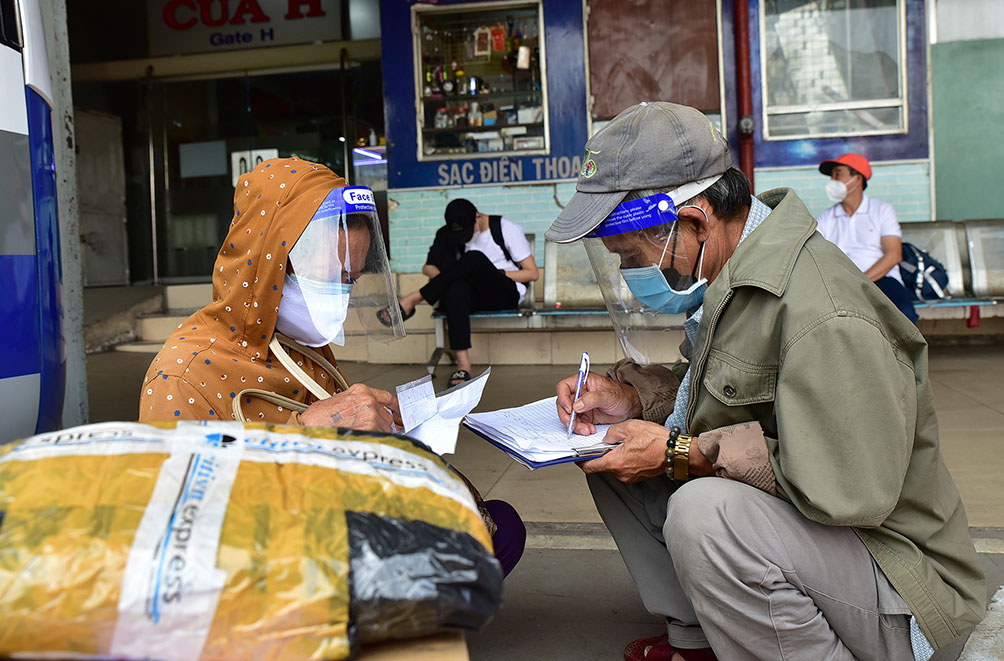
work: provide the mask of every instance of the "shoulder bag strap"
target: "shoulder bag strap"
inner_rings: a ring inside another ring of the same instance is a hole
[[[319,401],[332,397],[329,393],[315,381],[291,358],[283,347],[289,347],[301,353],[329,372],[335,381],[339,392],[346,390],[349,386],[338,368],[317,351],[297,344],[290,338],[276,331],[268,346],[282,366],[286,368],[297,381],[311,392]],[[244,418],[241,407],[241,397],[251,395],[298,412],[305,411],[308,405],[270,391],[252,388],[243,390],[232,400],[233,411],[238,421],[252,421]]]
[[[283,366],[293,374],[295,378],[319,399],[325,399],[331,396],[325,389],[318,384],[301,368],[297,365],[282,347],[286,347],[296,350],[312,360],[330,373],[335,381],[340,391],[347,389],[349,385],[336,366],[332,364],[321,354],[317,351],[308,347],[303,347],[279,332],[275,332],[269,344],[269,348]]]
[[[501,226],[501,215],[493,215],[489,217],[489,228],[494,241],[501,249],[505,258],[516,266],[518,266],[513,259],[505,244]]]

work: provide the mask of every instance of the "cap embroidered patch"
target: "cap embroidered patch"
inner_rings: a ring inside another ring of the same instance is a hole
[[[585,159],[580,171],[580,175],[587,178],[593,177],[597,170],[597,166],[595,162],[592,158],[592,156],[601,153],[598,151],[594,151],[587,149],[585,151]]]

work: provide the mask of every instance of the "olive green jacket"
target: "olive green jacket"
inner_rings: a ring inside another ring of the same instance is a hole
[[[929,641],[936,649],[977,623],[985,612],[985,588],[961,499],[941,455],[924,337],[837,247],[815,231],[816,222],[791,189],[775,189],[758,197],[774,211],[738,247],[705,293],[703,317],[691,357],[691,385],[686,421],[691,435],[741,422],[758,421],[765,432],[779,494],[811,520],[828,525],[852,526],[890,581],[910,607]]]

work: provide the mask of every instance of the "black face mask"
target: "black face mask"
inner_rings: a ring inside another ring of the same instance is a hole
[[[696,271],[689,274],[682,274],[673,267],[660,270],[670,287],[678,291],[685,291],[694,284],[697,280],[695,276]]]
[[[671,259],[669,267],[661,270],[662,273],[670,287],[678,291],[684,291],[697,282],[696,274],[701,254],[704,248],[704,244],[702,242],[697,261],[696,259],[690,275],[680,273],[674,266],[677,241],[679,235],[679,231],[673,232]]]

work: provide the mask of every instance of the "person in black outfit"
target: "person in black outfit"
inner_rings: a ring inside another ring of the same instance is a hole
[[[469,351],[471,346],[470,313],[515,308],[526,293],[526,283],[537,280],[539,273],[529,244],[520,226],[504,218],[482,214],[467,199],[455,199],[448,204],[445,211],[446,224],[437,231],[422,272],[431,279],[424,287],[400,299],[402,318],[408,318],[414,314],[415,307],[423,300],[433,305],[437,303],[447,318],[450,346],[456,355],[457,369],[450,377],[451,386],[470,379],[471,366]]]

